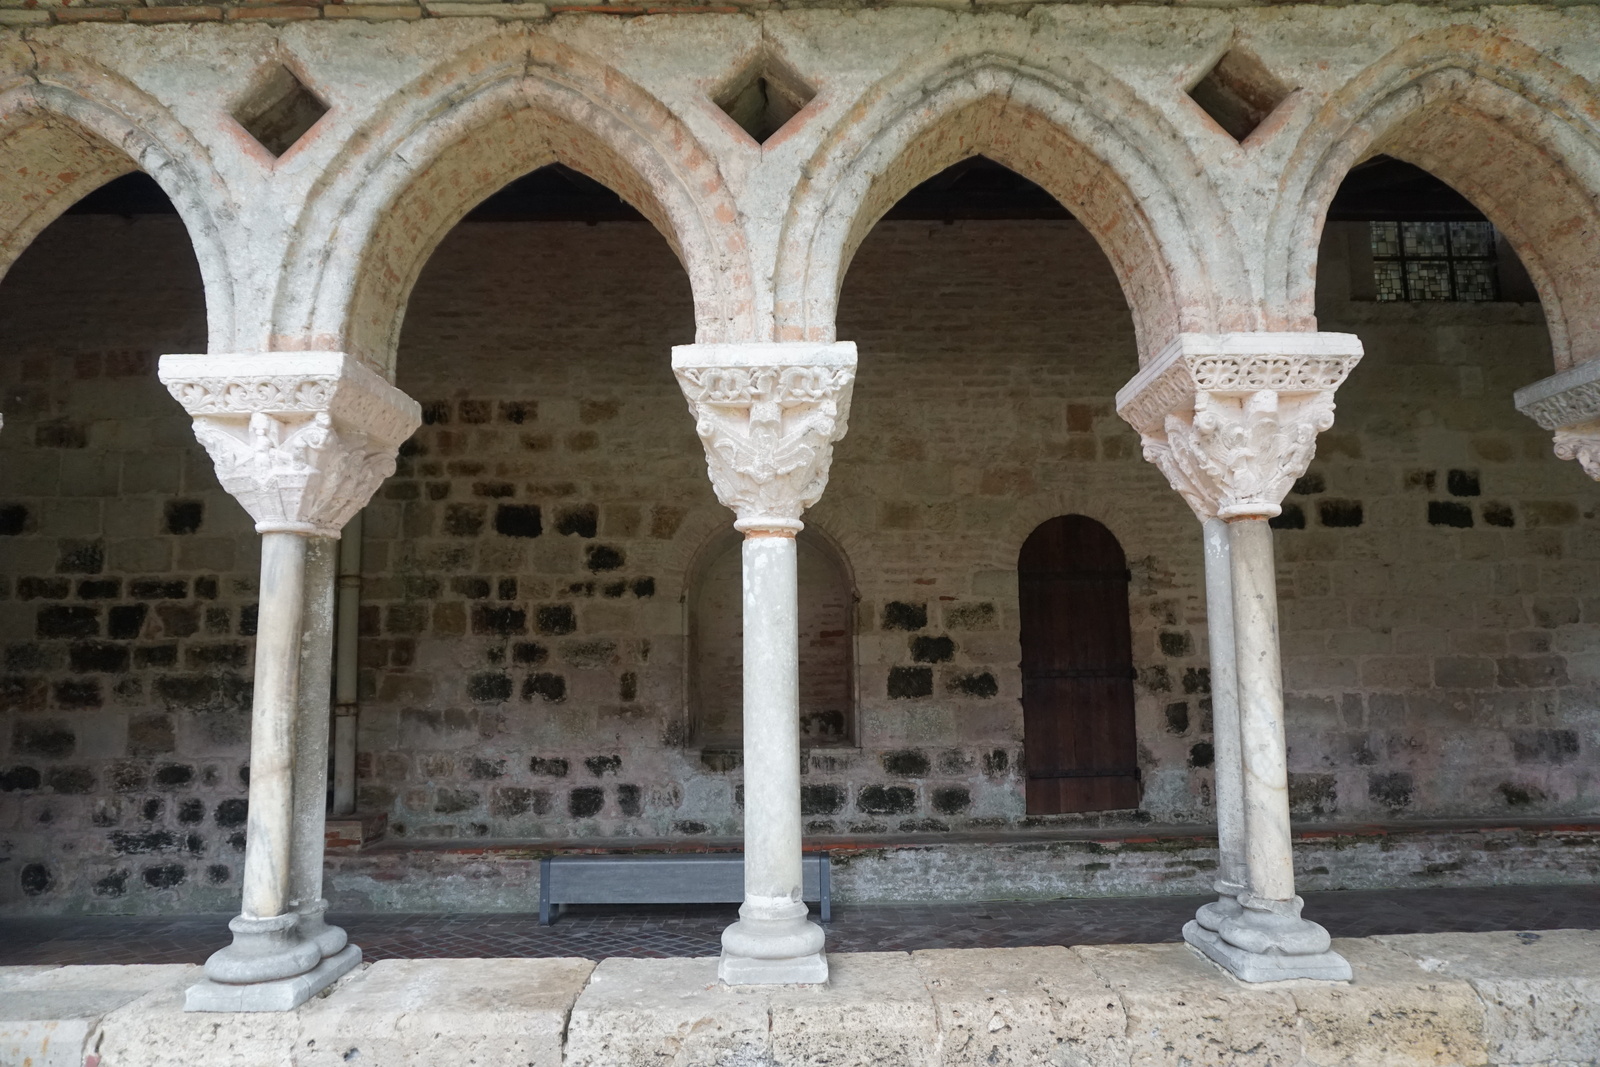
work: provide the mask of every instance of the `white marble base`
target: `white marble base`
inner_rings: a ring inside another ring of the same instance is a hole
[[[719,960],[718,977],[721,983],[731,986],[762,985],[821,984],[828,982],[829,972],[825,952],[820,951],[802,957],[773,959],[759,959],[735,955],[724,950]]]
[[[257,983],[233,985],[220,983],[207,979],[189,987],[185,992],[184,1010],[188,1012],[279,1012],[293,1010],[358,966],[362,958],[361,949],[351,944],[335,955],[322,960],[315,968],[303,974],[289,978]]]
[[[1350,964],[1338,953],[1329,951],[1308,955],[1290,955],[1276,952],[1254,953],[1234,946],[1192,919],[1183,928],[1184,940],[1241,981],[1253,983],[1301,979],[1337,981],[1350,981],[1353,976]]]

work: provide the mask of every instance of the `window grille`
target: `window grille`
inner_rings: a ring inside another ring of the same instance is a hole
[[[1494,229],[1488,222],[1375,222],[1370,223],[1374,276],[1378,301],[1492,301],[1498,299]]]

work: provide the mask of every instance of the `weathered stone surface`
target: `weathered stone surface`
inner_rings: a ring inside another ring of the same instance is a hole
[[[1124,1067],[1185,1064],[1208,1067],[1594,1067],[1596,1048],[1600,931],[1551,931],[1538,934],[1450,934],[1339,940],[1334,946],[1354,967],[1352,983],[1289,982],[1249,987],[1182,944],[845,954],[832,956],[829,985],[731,989],[716,983],[716,958],[639,960],[411,960],[375,964],[291,1013],[184,1015],[180,990],[199,972],[196,967],[0,969],[1,1016],[19,1019],[19,998],[119,991],[125,1002],[95,1024],[96,1000],[67,1027],[27,1032],[36,1056],[46,1035],[54,1042],[42,1063],[80,1067],[86,1039],[107,1067],[200,1063],[260,1067],[341,1067],[346,1064],[613,1067],[747,1067],[915,1065],[919,1067]],[[7,1054],[15,1057],[17,1024],[6,1022]]]
[[[836,1064],[840,1067],[906,1067],[927,1063],[937,1046],[937,1022],[930,996],[908,953],[858,953],[829,955],[830,979],[826,987],[780,987],[768,994],[771,1041],[770,1056],[777,1063]]]
[[[694,1065],[761,1062],[770,1048],[769,992],[719,986],[716,957],[694,959],[649,960],[612,958],[600,963],[572,1009],[567,1036],[567,1063],[574,1067],[641,1067],[663,1063]]]
[[[1483,1037],[1483,1009],[1471,987],[1463,980],[1423,970],[1409,957],[1368,939],[1336,939],[1332,948],[1349,962],[1355,975],[1350,983],[1291,982],[1286,988],[1297,1006],[1305,1063],[1325,1067],[1417,1067],[1443,1064],[1476,1065],[1488,1062]]]
[[[1396,935],[1373,939],[1415,960],[1430,975],[1467,982],[1481,999],[1489,1061],[1497,1065],[1543,1065],[1547,1067],[1576,1067],[1600,1063],[1600,931],[1561,930],[1519,933]]]
[[[593,961],[578,959],[453,959],[449,960],[387,960],[371,965],[340,988],[336,995],[314,1000],[300,1014],[297,1066],[341,1065],[356,1062],[423,1067],[449,1063],[468,1063],[491,1067],[559,1067],[569,1010],[594,969]]]
[[[1126,1015],[1133,1067],[1188,1062],[1197,1066],[1264,1067],[1300,1062],[1301,1042],[1296,1019],[1297,1005],[1285,985],[1249,986],[1237,981],[1184,944],[1083,947],[1073,949],[1121,1000]]]
[[[150,993],[105,1016],[92,1040],[105,1067],[169,1067],[174,1063],[203,1063],[220,1067],[294,1067],[299,1018],[294,1012],[259,1012],[190,1014],[184,1008],[185,988],[204,976],[200,966],[182,967],[178,983]]]
[[[0,968],[0,1064],[28,1067],[80,1067],[93,1047],[89,1040],[103,1017],[155,990],[179,988],[197,969],[186,965],[131,965],[121,966],[32,967]]]
[[[935,1004],[940,1038],[939,1063],[949,1065],[1032,1067],[1039,1064],[1059,1064],[1065,1067],[1107,1067],[1128,1062],[1127,1020],[1118,995],[1076,954],[1063,946],[990,950],[929,950],[914,952],[911,956]]]
[[[762,1063],[892,1065],[926,1064],[937,1046],[937,1028],[932,1002],[910,957],[902,952],[830,955],[830,981],[823,986],[728,987],[717,984],[717,959],[637,960],[610,959],[601,963],[574,1008],[568,1031],[567,1064],[604,1065]]]

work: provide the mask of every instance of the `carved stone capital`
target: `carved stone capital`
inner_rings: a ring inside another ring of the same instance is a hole
[[[1516,407],[1544,428],[1554,432],[1554,451],[1559,458],[1578,461],[1589,476],[1600,482],[1600,359],[1586,362],[1517,390],[1514,397]]]
[[[857,360],[854,343],[782,343],[677,345],[673,350],[673,370],[688,402],[707,457],[708,471],[719,501],[737,513],[736,529],[793,532],[801,529],[800,514],[819,499],[827,483],[833,443],[845,435]]]
[[[394,472],[398,447],[420,424],[420,406],[354,357],[337,352],[271,352],[230,355],[166,355],[160,360],[159,379],[193,418],[195,435],[213,459],[221,485],[245,507],[260,531],[335,537],[350,518],[367,503],[382,481]]]
[[[1600,419],[1577,427],[1563,427],[1554,432],[1554,451],[1558,458],[1577,461],[1586,474],[1600,482]]]
[[[1362,346],[1354,335],[1329,333],[1232,333],[1228,334],[1181,334],[1154,360],[1117,393],[1117,412],[1140,433],[1145,458],[1156,464],[1200,519],[1270,518],[1280,513],[1282,500],[1314,456],[1316,435],[1334,423],[1333,394],[1362,356]]]

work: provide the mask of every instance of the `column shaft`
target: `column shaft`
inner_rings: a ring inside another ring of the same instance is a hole
[[[335,665],[334,780],[332,810],[337,815],[350,815],[356,811],[356,764],[358,729],[358,656],[363,524],[361,513],[357,513],[345,527],[339,543],[335,646]]]
[[[1243,802],[1249,884],[1255,896],[1285,902],[1295,897],[1287,784],[1286,753],[1272,532],[1266,520],[1251,518],[1228,523],[1237,655],[1237,677],[1243,777]]]
[[[798,601],[796,543],[793,536],[753,535],[743,542],[743,711],[745,786],[745,867],[746,907],[765,917],[787,919],[805,913],[801,897],[802,888],[798,705]]]
[[[262,556],[252,722],[246,856],[243,883],[243,915],[250,918],[269,918],[283,914],[288,909],[293,813],[294,720],[296,715],[300,670],[300,639],[303,616],[307,539],[297,533],[263,533]]]
[[[301,647],[301,670],[295,739],[294,806],[290,904],[300,915],[299,936],[317,942],[323,956],[331,956],[346,946],[345,932],[324,923],[323,885],[332,670],[335,581],[338,544],[329,537],[308,538],[305,578],[306,589]]]
[[[1218,892],[1234,896],[1248,884],[1245,854],[1245,832],[1233,596],[1232,566],[1227,522],[1212,517],[1204,522],[1203,529],[1214,749],[1213,755],[1215,804],[1218,825],[1219,859]]]
[[[750,530],[743,544],[743,642],[745,814],[744,855],[745,895],[738,922],[723,931],[719,978],[729,985],[815,983],[827,980],[823,930],[809,920],[803,897],[799,766],[798,685],[798,601],[796,544],[792,531]]]

